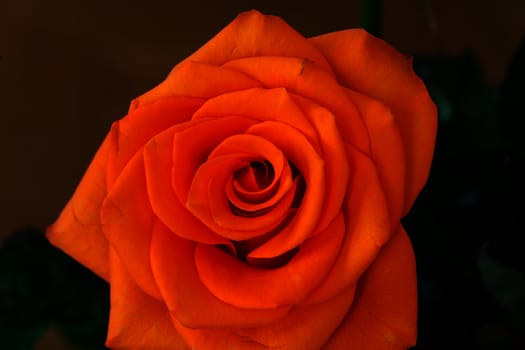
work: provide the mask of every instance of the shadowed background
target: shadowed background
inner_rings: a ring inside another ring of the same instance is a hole
[[[327,0],[315,4],[305,1],[204,1],[194,0],[186,2],[151,0],[147,2],[134,0],[123,1],[3,0],[0,4],[0,156],[2,167],[0,173],[0,241],[16,231],[32,226],[41,229],[53,222],[72,193],[112,122],[124,116],[131,100],[161,82],[174,65],[203,44],[242,11],[256,8],[264,13],[278,15],[304,35],[311,36],[358,26],[362,23],[360,2]],[[423,58],[419,68],[435,85],[433,97],[437,100],[445,135],[456,142],[444,148],[450,155],[454,146],[479,155],[479,149],[497,149],[498,141],[493,136],[463,128],[448,133],[447,119],[458,114],[455,108],[464,95],[444,92],[438,74],[462,76],[468,98],[475,100],[475,108],[480,108],[478,101],[498,97],[500,85],[506,80],[508,67],[525,32],[525,2],[521,0],[486,1],[420,0],[383,0],[379,25],[381,37],[402,52]],[[60,338],[47,332],[37,349],[59,349]],[[476,221],[478,211],[470,217],[453,218],[445,216],[440,219],[461,222],[471,228],[466,220]],[[472,96],[471,83],[486,87]],[[484,120],[484,128],[490,128],[494,119]],[[434,289],[423,282],[422,288]],[[428,74],[428,64],[435,70]],[[416,222],[414,229],[422,228]]]

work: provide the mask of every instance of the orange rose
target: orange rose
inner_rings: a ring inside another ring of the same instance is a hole
[[[47,232],[49,240],[111,283],[111,305],[107,346],[122,349],[405,349],[415,343],[417,306],[415,264],[410,242],[400,223],[427,179],[436,131],[436,110],[423,84],[411,69],[411,61],[378,39],[361,30],[348,30],[305,39],[280,19],[253,11],[241,14],[208,43],[178,65],[160,85],[133,101],[127,117],[115,122],[66,208]]]

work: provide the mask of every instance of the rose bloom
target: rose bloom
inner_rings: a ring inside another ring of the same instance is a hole
[[[66,208],[46,233],[50,241],[111,284],[111,305],[106,346],[117,349],[406,349],[416,342],[417,297],[414,252],[400,221],[412,206],[428,175],[436,133],[436,109],[420,79],[413,72],[410,59],[361,29],[340,31],[306,39],[279,18],[252,11],[240,15],[200,49],[173,68],[164,82],[133,101],[127,116],[114,123]]]

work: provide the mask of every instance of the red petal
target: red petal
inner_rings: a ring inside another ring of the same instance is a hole
[[[338,128],[343,139],[368,155],[369,147],[369,142],[366,128],[356,108],[334,76],[321,69],[315,64],[303,59],[284,57],[251,57],[229,62],[224,66],[236,69],[258,80],[267,88],[284,88],[288,91],[299,95],[316,103],[332,112],[335,118]],[[295,121],[290,124],[295,125]]]
[[[427,179],[433,152],[437,125],[436,108],[429,96],[425,86],[412,70],[411,61],[383,41],[372,36],[362,30],[356,29],[327,34],[309,39],[324,55],[333,67],[340,82],[346,86],[380,101],[392,110],[396,123],[399,127],[404,147],[407,169],[405,182],[407,186],[403,214],[407,213]]]
[[[151,248],[151,260],[153,272],[162,294],[163,299],[175,318],[183,325],[190,328],[227,327],[254,327],[272,323],[285,316],[289,312],[290,307],[282,307],[263,310],[241,309],[221,301],[211,294],[201,282],[194,265],[194,255],[196,243],[182,239],[170,232],[159,221],[154,227]]]
[[[252,118],[262,121],[279,121],[300,130],[314,147],[317,151],[319,149],[316,131],[311,124],[302,111],[292,99],[286,89],[280,88],[274,89],[251,89],[224,94],[208,101],[194,114],[193,118],[198,119],[210,117],[220,117],[236,115]]]
[[[179,128],[173,135],[173,146],[172,150],[173,166],[173,187],[178,197],[182,203],[186,203],[188,199],[188,193],[197,169],[204,163],[211,153],[222,141],[230,136],[244,133],[247,128],[255,123],[255,120],[248,118],[229,115],[221,118],[211,118],[194,120],[184,128]]]
[[[257,11],[253,10],[241,14],[213,38],[193,54],[186,60],[202,62],[218,65],[238,58],[262,56],[283,56],[304,58],[315,62],[325,70],[332,71],[326,60],[312,44],[280,18],[275,16],[265,16]]]
[[[134,100],[130,107],[130,112],[140,107],[150,104],[167,97],[179,96],[194,97],[208,99],[228,92],[247,89],[255,87],[261,87],[260,83],[244,74],[234,70],[207,64],[197,62],[193,60],[186,60],[175,66],[166,79],[153,89]]]
[[[242,308],[265,309],[298,304],[320,282],[327,273],[338,255],[345,231],[344,220],[340,213],[324,231],[305,241],[301,246],[297,254],[285,265],[279,268],[271,269],[261,269],[250,266],[216,247],[205,245],[198,245],[195,252],[195,265],[202,283],[219,299],[229,304]]]
[[[345,146],[336,124],[334,115],[328,110],[318,105],[307,99],[293,95],[294,99],[303,111],[317,131],[322,157],[325,165],[326,191],[323,207],[323,211],[316,231],[323,230],[334,218],[336,214],[340,211],[343,200],[346,194],[346,190],[349,176],[349,168]]]
[[[111,257],[111,308],[106,346],[117,349],[174,349],[181,350],[190,349],[175,329],[170,319],[170,315],[165,305],[147,295],[134,284],[116,253],[112,250]]]
[[[154,136],[164,130],[174,125],[188,121],[195,110],[202,105],[203,100],[195,98],[175,97],[161,100],[132,112],[127,116],[114,124],[111,131],[113,135],[111,139],[112,147],[107,166],[108,188],[110,188],[128,162],[133,156],[137,152]]]
[[[160,299],[160,293],[152,274],[149,258],[149,247],[151,239],[151,231],[156,218],[152,211],[146,189],[146,181],[144,169],[144,162],[142,153],[137,153],[122,171],[118,179],[104,201],[101,211],[102,223],[106,237],[134,280],[145,292],[154,297]]]
[[[263,245],[252,252],[248,257],[255,258],[265,258],[278,256],[294,248],[300,244],[313,233],[319,221],[321,214],[326,191],[324,162],[313,148],[304,135],[296,129],[281,122],[267,121],[255,125],[248,129],[246,133],[260,136],[267,139],[281,149],[287,157],[299,170],[304,178],[306,185],[306,189],[299,208],[294,218],[289,225]]]
[[[384,246],[375,261],[360,280],[354,302],[345,320],[324,349],[331,349],[336,350],[353,348],[365,350],[404,350],[414,345],[416,341],[417,301],[416,275],[414,253],[410,242],[403,228],[401,226],[399,232],[393,236],[389,243]]]
[[[371,158],[376,166],[381,183],[388,201],[389,210],[392,223],[392,229],[397,227],[401,218],[405,197],[405,187],[406,165],[401,137],[393,116],[385,106],[378,102],[362,94],[347,89],[347,92],[360,111],[369,131],[371,142]]]
[[[192,172],[191,163],[187,162],[185,166],[180,164],[176,165],[173,162],[173,138],[176,132],[183,130],[192,126],[194,122],[189,123],[180,124],[167,130],[153,138],[146,146],[144,150],[144,154],[147,189],[149,197],[149,201],[156,216],[174,233],[183,238],[205,243],[210,244],[223,244],[231,246],[230,242],[212,231],[186,209],[185,204],[180,201],[176,194],[172,184],[174,180],[181,181],[187,176],[191,182]],[[194,151],[191,147],[186,151]],[[173,178],[173,173],[175,173],[176,179]],[[184,152],[180,153],[185,156]]]
[[[391,232],[387,204],[375,167],[371,160],[360,152],[355,150],[352,146],[347,146],[351,175],[348,186],[348,190],[343,207],[343,213],[346,223],[346,230],[345,239],[338,257],[331,271],[318,289],[308,297],[305,303],[318,303],[332,297],[349,286],[354,285],[368,267],[374,260],[381,247],[390,238]]]
[[[354,288],[349,288],[329,301],[319,304],[294,308],[283,318],[266,326],[253,328],[221,329],[193,329],[184,327],[177,319],[173,319],[175,326],[181,335],[190,345],[196,349],[254,350],[275,349],[300,350],[318,350],[325,344],[344,317],[353,300]]]

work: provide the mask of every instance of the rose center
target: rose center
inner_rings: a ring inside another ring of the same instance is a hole
[[[230,201],[230,208],[235,215],[244,217],[253,218],[265,215],[278,206],[281,201],[287,201],[286,197],[288,196],[287,212],[279,224],[265,233],[247,240],[232,240],[234,251],[221,247],[219,247],[250,265],[262,268],[276,268],[284,265],[295,256],[299,248],[297,247],[275,257],[262,259],[249,258],[249,254],[258,247],[264,244],[287,226],[293,219],[297,210],[301,204],[305,192],[306,186],[303,176],[293,163],[288,162],[288,174],[283,178],[275,173],[273,165],[267,160],[253,161],[248,165],[236,170],[233,175],[233,185],[236,195],[241,199],[252,205],[257,209],[248,210],[235,204]],[[281,181],[291,181],[295,184],[286,192],[275,197]]]
[[[244,167],[240,169],[235,172],[234,178],[241,188],[248,192],[256,192],[266,188],[271,184],[274,179],[274,169],[270,162],[266,161],[257,161],[251,162],[249,166]]]

